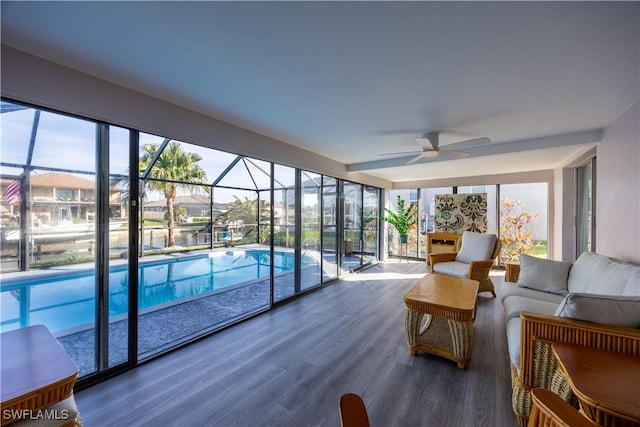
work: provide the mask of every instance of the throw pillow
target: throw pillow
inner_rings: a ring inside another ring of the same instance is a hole
[[[490,260],[496,243],[497,237],[495,234],[490,234],[465,231],[462,236],[461,249],[457,254],[455,260],[456,261],[468,264],[472,261]]]
[[[605,324],[635,328],[640,328],[640,296],[618,296],[589,294],[573,293],[569,293],[561,303],[555,313],[556,316]]]
[[[572,264],[568,262],[557,261],[539,258],[523,254],[520,254],[520,271],[517,283],[517,286],[565,296],[568,293],[567,286],[569,274]]]

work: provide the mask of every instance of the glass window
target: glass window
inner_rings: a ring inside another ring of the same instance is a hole
[[[346,271],[354,270],[362,266],[362,186],[354,183],[345,182],[343,188],[344,193],[343,216],[344,229],[343,236],[344,245],[342,267]]]
[[[543,258],[547,258],[548,252],[547,226],[548,210],[548,183],[524,183],[516,184],[500,185],[500,235],[503,245],[501,253],[501,261],[518,260],[521,253],[529,254]]]
[[[147,135],[142,135],[141,140],[147,141],[141,145],[140,160],[141,186],[141,233],[142,251],[165,251],[206,244],[211,237],[210,225],[211,221],[211,190],[206,172],[203,167],[202,151],[194,152],[188,150],[200,147]]]
[[[323,281],[331,280],[338,276],[338,230],[338,217],[337,213],[338,209],[338,184],[337,179],[330,177],[324,176],[322,189],[323,193],[322,220],[322,260]]]
[[[271,185],[270,180],[270,163],[245,157],[241,158],[215,185],[219,187],[240,188],[256,190],[269,189]]]
[[[37,135],[39,119],[41,111],[5,101],[0,101],[0,113],[3,117],[0,121],[0,129],[2,137],[0,141],[0,151],[2,154],[2,162],[8,164],[27,165],[28,155],[31,149],[33,136]],[[16,175],[22,172],[22,167],[18,167],[11,172],[7,171],[3,164],[3,174],[11,173]]]
[[[390,255],[406,257],[417,257],[419,242],[423,236],[417,231],[420,225],[418,207],[417,190],[405,189],[401,190],[391,190],[389,193],[389,210],[394,213],[398,213],[398,196],[404,202],[405,208],[412,204],[415,206],[414,210],[416,217],[416,223],[409,228],[408,233],[407,242],[403,243],[397,229],[392,225],[387,223],[387,240]],[[389,212],[385,212],[385,216],[389,216]]]
[[[97,370],[95,321],[97,290],[95,270],[97,217],[95,201],[96,189],[96,124],[87,121],[2,102],[2,174],[8,173],[5,163],[18,163],[10,167],[15,176],[3,179],[3,211],[2,246],[2,273],[11,270],[16,271],[9,281],[3,276],[0,295],[1,315],[0,332],[37,324],[45,325],[69,353],[80,369],[80,376]],[[75,169],[69,170],[71,164]]]
[[[274,223],[273,230],[274,252],[274,270],[278,270],[278,279],[274,281],[274,301],[280,301],[298,293],[292,268],[295,261],[293,257],[295,246],[296,219],[295,212],[296,208],[295,169],[275,164],[274,171]]]
[[[95,172],[95,159],[96,147],[95,142],[96,124],[91,122],[48,112],[41,112],[37,129],[34,147],[32,164],[42,167],[50,167]],[[67,159],[67,162],[61,162],[60,159]],[[68,159],[75,159],[71,164]]]
[[[128,271],[122,268],[122,262],[130,257],[136,257],[137,253],[129,254],[128,192],[129,184],[129,130],[110,125],[108,129],[109,163],[109,208],[108,231],[109,270],[108,291],[108,325],[109,335],[108,366],[112,367],[128,361],[129,311],[129,290]],[[81,200],[95,203],[95,195],[83,190],[81,190]]]
[[[302,241],[301,264],[301,287],[303,290],[320,284],[322,279],[321,274],[321,258],[320,254],[321,246],[321,235],[322,229],[321,224],[322,180],[320,175],[310,172],[302,171],[302,199],[301,203],[302,211],[301,236]]]
[[[81,369],[80,376],[98,378],[103,370],[122,364],[134,364],[266,309],[277,303],[338,277],[341,267],[351,271],[378,258],[379,189],[355,183],[343,183],[338,179],[154,135],[4,102],[0,103],[1,143],[2,242],[1,331],[42,323],[48,326]],[[131,169],[128,153],[138,151],[139,163]],[[138,229],[128,227],[138,215]],[[130,323],[137,313],[137,331]],[[6,272],[17,273],[7,280]],[[75,159],[70,170],[69,158]]]
[[[379,189],[371,187],[365,186],[363,188],[363,247],[363,263],[369,263],[375,261],[378,257],[378,228],[380,213],[379,214],[380,194]]]

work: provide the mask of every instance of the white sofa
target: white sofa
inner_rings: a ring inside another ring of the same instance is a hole
[[[525,426],[531,405],[530,392],[531,388],[546,388],[561,394],[558,388],[568,386],[558,384],[557,364],[551,352],[550,343],[558,341],[575,343],[640,356],[640,278],[640,266],[629,264],[594,253],[585,252],[573,263],[546,260],[523,255],[521,259],[519,276],[517,282],[506,282],[500,286],[500,290],[506,323],[508,349],[511,366],[513,389],[513,407],[520,424]],[[634,341],[634,345],[624,344]]]

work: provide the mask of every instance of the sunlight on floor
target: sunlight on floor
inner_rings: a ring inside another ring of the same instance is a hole
[[[419,279],[425,276],[425,273],[414,273],[388,272],[383,272],[381,273],[367,273],[353,274],[345,276],[342,280],[345,281],[358,281],[381,280],[388,280],[395,279],[400,280],[415,279]]]
[[[423,262],[419,262],[420,265],[418,269],[423,271],[416,272],[417,262],[398,263],[394,260],[389,262],[382,262],[371,268],[358,272],[344,276],[341,280],[348,282],[365,281],[390,280],[417,280],[422,278],[427,274],[422,267]]]

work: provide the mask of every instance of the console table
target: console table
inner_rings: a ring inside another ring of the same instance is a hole
[[[553,343],[552,348],[559,364],[559,368],[567,378],[573,392],[578,398],[581,410],[588,418],[602,426],[608,427],[640,426],[640,357],[611,352],[588,347],[564,343]]]

